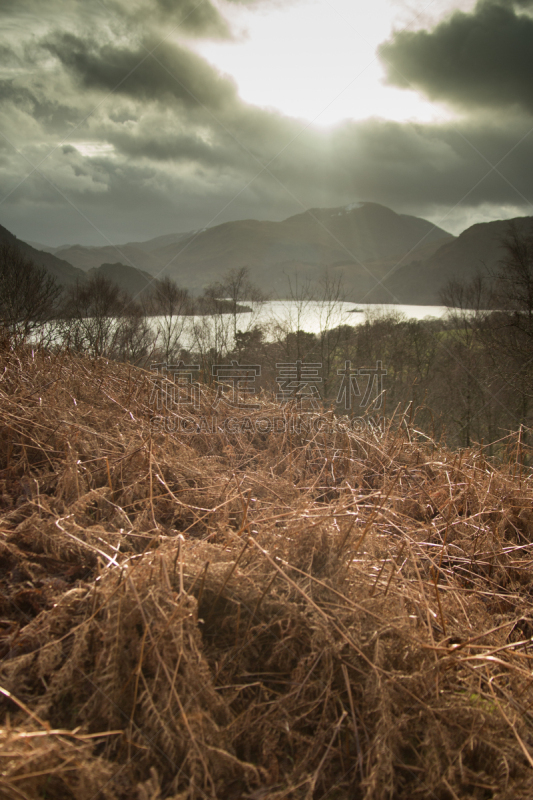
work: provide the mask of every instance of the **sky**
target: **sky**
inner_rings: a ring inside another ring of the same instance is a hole
[[[475,223],[533,214],[533,0],[372,0],[127,0],[0,0],[0,224],[25,240],[53,246],[76,243],[94,245],[140,241],[166,233],[196,230],[237,219],[281,220],[315,207],[335,207],[362,201],[380,202],[400,213],[419,215],[456,234]]]

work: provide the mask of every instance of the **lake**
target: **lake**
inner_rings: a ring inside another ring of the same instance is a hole
[[[329,313],[330,304],[324,301],[312,301],[302,304],[292,301],[285,301],[281,300],[265,302],[257,318],[259,322],[274,320],[281,324],[290,325],[291,329],[298,329],[315,334],[326,328],[334,328],[341,324],[356,325],[363,323],[368,316],[383,315],[391,313],[402,314],[407,318],[420,320],[428,317],[441,318],[448,310],[443,306],[395,305],[384,305],[357,303],[343,301],[337,304],[333,312]],[[241,329],[245,329],[250,322],[251,314],[243,314],[238,316],[242,322]]]
[[[272,341],[288,332],[300,330],[316,334],[343,324],[355,326],[363,323],[366,319],[389,314],[402,315],[407,319],[441,318],[446,312],[446,307],[442,306],[357,304],[344,301],[333,305],[325,301],[306,301],[302,302],[281,300],[263,302],[253,313],[240,313],[237,318],[237,330],[246,331],[258,324],[266,329],[266,339]],[[221,317],[213,318],[206,316],[192,316],[184,319],[180,339],[182,346],[187,349],[195,349],[195,339],[199,336],[206,343],[210,340],[216,339],[219,343],[231,346],[233,325],[233,315],[226,314]],[[157,330],[157,320],[162,318],[153,318],[153,328]],[[192,331],[196,328],[196,336]]]

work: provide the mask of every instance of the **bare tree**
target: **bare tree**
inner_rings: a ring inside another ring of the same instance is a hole
[[[211,285],[207,290],[207,295],[214,299],[230,301],[231,305],[230,311],[232,320],[232,328],[234,347],[238,344],[237,332],[244,333],[250,331],[257,326],[261,309],[267,298],[265,294],[250,281],[250,272],[248,267],[241,267],[228,270],[221,281]],[[246,324],[242,325],[243,319],[240,307],[244,303],[250,310],[247,315]]]
[[[0,325],[10,342],[15,345],[24,342],[38,333],[42,336],[46,334],[46,326],[56,315],[58,303],[62,290],[53,277],[43,268],[39,268],[14,245],[4,244],[0,249]]]
[[[75,350],[89,353],[94,356],[104,356],[135,360],[148,350],[150,342],[150,333],[142,311],[132,300],[130,296],[104,276],[97,274],[86,282],[75,286],[68,291],[64,309],[64,314],[68,327],[66,335],[66,343]]]
[[[212,378],[211,371],[213,365],[220,362],[232,349],[232,322],[230,314],[223,312],[227,309],[222,301],[217,297],[217,293],[211,286],[204,291],[203,297],[198,301],[198,310],[202,312],[193,318],[191,327],[192,349],[199,359],[202,369],[202,374],[204,382],[211,383]]]
[[[152,361],[156,342],[156,336],[143,308],[138,303],[128,303],[116,331],[112,356],[120,360],[145,365]]]
[[[183,338],[192,310],[192,301],[187,290],[180,288],[170,277],[165,277],[157,282],[148,303],[149,312],[154,315],[153,325],[163,360],[169,362],[176,358],[183,343]]]
[[[506,253],[495,276],[493,291],[493,312],[487,320],[485,333],[495,369],[509,388],[508,402],[520,424],[531,426],[533,386],[533,228],[520,231],[515,223],[510,223],[502,243]]]
[[[506,257],[500,261],[500,269],[496,277],[495,294],[496,303],[509,312],[514,312],[511,322],[525,332],[529,338],[533,338],[533,229],[526,233],[521,233],[515,223],[510,223],[506,236],[502,239],[502,244],[506,251]]]
[[[341,325],[344,321],[342,312],[346,296],[344,288],[342,275],[333,275],[327,270],[319,282],[318,292],[319,348],[323,374],[323,394],[325,401],[329,398],[333,384],[337,381],[334,374],[334,366],[335,358],[343,333]]]
[[[298,282],[298,275],[293,279],[287,275],[288,291],[288,299],[286,303],[281,303],[283,310],[281,314],[275,314],[272,325],[276,338],[284,349],[283,357],[292,360],[305,360],[316,347],[316,338],[304,330],[309,323],[309,317],[316,301],[316,292],[308,279],[302,282]]]
[[[192,349],[201,363],[204,378],[207,382],[211,382],[211,369],[214,364],[219,363],[231,354],[239,359],[245,351],[249,353],[254,342],[259,342],[262,346],[262,337],[258,332],[258,319],[266,296],[249,280],[249,271],[247,266],[227,271],[222,280],[208,286],[196,304],[197,314],[192,321]],[[244,313],[243,305],[248,310]]]

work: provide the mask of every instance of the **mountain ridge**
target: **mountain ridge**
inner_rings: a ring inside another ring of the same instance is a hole
[[[418,262],[414,260],[390,276],[385,282],[387,288],[399,297],[399,302],[405,303],[415,290],[422,304],[440,304],[440,289],[450,280],[470,280],[480,273],[490,280],[499,267],[505,256],[503,241],[511,225],[515,225],[519,233],[527,235],[533,233],[533,217],[518,217],[510,220],[498,220],[485,223],[477,223],[468,228],[452,241],[445,243],[432,255],[424,261]]]
[[[0,245],[4,245],[13,246],[19,249],[24,256],[33,261],[36,266],[43,267],[63,286],[70,286],[75,285],[77,281],[86,279],[84,274],[69,262],[45,251],[38,250],[31,245],[24,241],[19,239],[6,228],[0,225]]]
[[[75,245],[57,250],[63,258],[81,269],[86,270],[119,260],[156,276],[169,275],[184,287],[198,294],[209,284],[219,279],[221,274],[232,267],[249,266],[253,280],[265,291],[281,290],[285,271],[295,270],[315,281],[319,277],[318,272],[333,264],[338,265],[391,258],[399,252],[403,255],[419,242],[434,238],[451,238],[451,234],[420,218],[399,214],[379,204],[363,202],[327,209],[310,209],[279,222],[248,219],[222,223],[205,229],[160,236],[144,242],[130,242],[119,246],[98,248]],[[269,271],[268,280],[261,273],[266,267]]]
[[[75,245],[61,246],[51,254],[40,252],[40,263],[46,258],[56,258],[78,279],[105,265],[108,278],[114,270],[122,286],[137,294],[149,279],[168,276],[197,296],[209,285],[218,281],[231,268],[248,266],[250,280],[267,294],[288,298],[304,284],[318,282],[327,272],[332,279],[342,277],[348,299],[355,302],[422,304],[440,304],[439,291],[450,278],[470,278],[485,264],[494,271],[504,254],[501,242],[509,226],[509,219],[471,225],[457,237],[421,217],[398,213],[378,203],[359,202],[332,208],[312,208],[279,221],[249,219],[226,222],[200,230],[165,234],[144,241],[104,247]],[[529,230],[533,223],[533,217],[522,217],[515,220],[520,230]],[[120,270],[121,265],[134,271]]]

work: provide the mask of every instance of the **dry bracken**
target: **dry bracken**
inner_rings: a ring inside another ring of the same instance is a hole
[[[168,412],[166,430],[154,425],[150,375],[141,369],[100,360],[19,350],[0,356],[0,796],[9,800],[52,798],[59,800],[238,800],[345,798],[524,800],[533,796],[532,592],[533,488],[523,437],[505,464],[493,465],[479,447],[455,454],[415,434],[402,417],[355,434],[347,423],[315,428],[263,396],[256,411],[230,410],[238,424],[212,426],[214,396],[207,391],[183,431],[178,407]],[[267,433],[246,420],[279,418],[281,412],[291,423]]]

